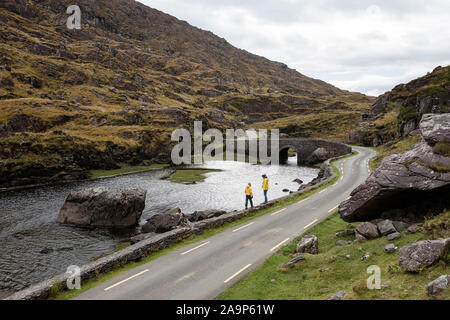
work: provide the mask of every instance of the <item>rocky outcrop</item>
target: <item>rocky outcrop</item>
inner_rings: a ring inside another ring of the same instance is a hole
[[[303,237],[297,245],[296,250],[297,253],[302,253],[317,254],[319,253],[319,249],[318,238],[314,235],[311,235]]]
[[[449,126],[447,115],[436,115],[425,115],[421,125],[425,139],[410,150],[400,155],[393,155],[385,158],[379,168],[360,186],[351,193],[351,198],[340,205],[339,210],[341,218],[347,222],[366,221],[380,217],[386,208],[397,209],[404,209],[411,208],[415,211],[427,212],[430,207],[442,210],[450,205],[450,197],[448,197],[450,190],[450,158],[433,152],[433,146],[426,142],[447,142],[450,138],[450,130],[445,129]],[[421,207],[425,210],[416,210]]]
[[[157,214],[148,219],[146,224],[142,228],[142,233],[163,233],[168,232],[181,226],[186,226],[188,221],[179,208],[175,208],[167,211],[161,214]]]
[[[59,213],[57,220],[58,223],[82,226],[104,228],[125,228],[137,225],[144,209],[147,191],[141,189],[119,190],[109,190],[105,188],[96,188],[79,191],[75,191],[70,193]]]
[[[432,240],[422,241],[403,247],[399,251],[399,264],[401,268],[405,271],[412,272],[418,272],[427,267],[431,266],[437,262],[445,254],[447,254],[450,249],[450,238],[442,240]]]

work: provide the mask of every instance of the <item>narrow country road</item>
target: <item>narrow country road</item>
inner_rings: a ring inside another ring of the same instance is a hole
[[[87,291],[75,298],[81,300],[113,300],[117,299],[130,300],[190,300],[213,299],[245,276],[281,247],[333,213],[341,202],[345,200],[356,187],[365,181],[369,174],[369,159],[375,155],[375,151],[365,148],[353,147],[358,151],[359,155],[336,162],[336,166],[340,169],[342,176],[336,184],[297,203],[255,219],[242,225],[213,236],[205,240],[171,252],[147,264],[140,266]]]

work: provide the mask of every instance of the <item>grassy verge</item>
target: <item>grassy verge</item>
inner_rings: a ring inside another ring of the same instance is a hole
[[[237,221],[231,223],[227,223],[218,228],[208,230],[199,235],[192,235],[165,249],[153,253],[138,262],[128,263],[118,267],[114,270],[100,275],[95,278],[83,282],[81,290],[63,291],[57,291],[52,295],[51,299],[56,300],[69,300],[82,293],[130,270],[152,261],[173,251],[189,245],[203,240],[220,233],[228,229],[236,227],[266,214],[290,205],[294,203],[302,200],[336,183],[340,177],[340,171],[334,164],[337,160],[330,162],[336,174],[336,177],[325,184],[317,187],[303,194],[287,199],[283,199],[276,201],[275,205],[258,211],[249,212],[249,216],[243,218]],[[339,159],[340,160],[351,157],[358,154],[356,151],[352,154]]]
[[[93,170],[91,171],[93,180],[94,179],[108,177],[116,176],[126,174],[142,172],[152,170],[156,170],[169,167],[171,165],[165,164],[152,164],[154,165],[146,166],[124,166],[119,169],[111,170]]]
[[[212,172],[219,172],[222,170],[210,169],[177,169],[171,176],[167,178],[167,180],[176,183],[195,183],[204,181],[206,178],[205,174]]]
[[[345,290],[348,295],[347,299],[362,300],[430,299],[426,295],[425,288],[428,283],[442,275],[450,273],[450,266],[443,261],[432,267],[417,274],[404,273],[398,265],[398,253],[388,254],[384,253],[384,246],[389,243],[385,238],[368,241],[358,242],[342,247],[336,247],[337,240],[353,240],[353,237],[334,238],[335,232],[347,228],[347,224],[336,213],[306,233],[318,236],[320,255],[306,255],[306,260],[295,268],[290,270],[280,269],[281,266],[292,258],[297,244],[301,237],[295,240],[265,261],[266,262],[244,279],[219,296],[219,300],[244,299],[267,300],[271,299],[304,300],[324,300],[340,290]],[[368,277],[367,268],[375,264],[381,268],[382,283],[387,286],[380,290],[369,290],[366,285]],[[400,239],[393,241],[398,248],[419,241],[427,237],[422,233],[405,235]],[[437,299],[450,299],[450,289],[435,297]],[[371,252],[371,258],[361,262],[361,257],[367,252]]]

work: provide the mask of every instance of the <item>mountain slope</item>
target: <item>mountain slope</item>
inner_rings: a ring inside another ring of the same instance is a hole
[[[416,135],[419,123],[425,113],[450,113],[450,66],[446,67],[437,67],[431,73],[405,84],[401,84],[377,98],[371,108],[371,112],[365,116],[365,121],[359,125],[363,128],[353,131],[350,135],[350,141],[353,143],[359,143],[368,146],[378,146],[386,143],[398,141],[405,138],[412,138]]]
[[[192,128],[193,120],[203,120],[205,128],[245,128],[253,124],[297,115],[319,117],[337,112],[352,116],[347,120],[348,126],[353,127],[371,99],[363,95],[340,90],[322,81],[309,78],[281,63],[271,61],[236,48],[213,34],[191,26],[187,23],[131,0],[77,0],[82,12],[82,30],[68,30],[66,8],[74,3],[64,0],[3,0],[0,5],[0,186],[21,185],[59,179],[87,178],[91,169],[113,169],[122,165],[169,161],[171,130],[180,127]],[[338,133],[340,126],[337,121],[330,129]],[[313,135],[322,131],[319,127],[306,135]]]

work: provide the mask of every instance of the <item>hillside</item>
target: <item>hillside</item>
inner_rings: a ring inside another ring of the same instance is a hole
[[[360,94],[343,91],[322,81],[309,78],[281,63],[273,62],[234,47],[222,38],[132,0],[77,0],[82,12],[82,30],[68,30],[66,8],[73,3],[66,0],[8,0],[0,2],[0,187],[39,183],[56,180],[88,178],[94,169],[116,169],[125,164],[130,165],[169,162],[170,134],[174,128],[182,127],[191,128],[194,120],[203,120],[205,128],[281,127],[283,132],[298,136],[317,136],[334,139],[345,139],[348,130],[355,128],[361,115],[368,109],[371,98]]]
[[[367,146],[373,146],[377,147],[383,144],[390,143],[396,143],[403,140],[416,140],[418,125],[424,114],[429,113],[446,113],[450,112],[450,66],[445,67],[438,67],[430,73],[406,84],[400,84],[390,91],[378,97],[371,107],[371,112],[365,115],[364,120],[360,125],[360,129],[351,132],[350,137],[350,142],[357,143]]]

